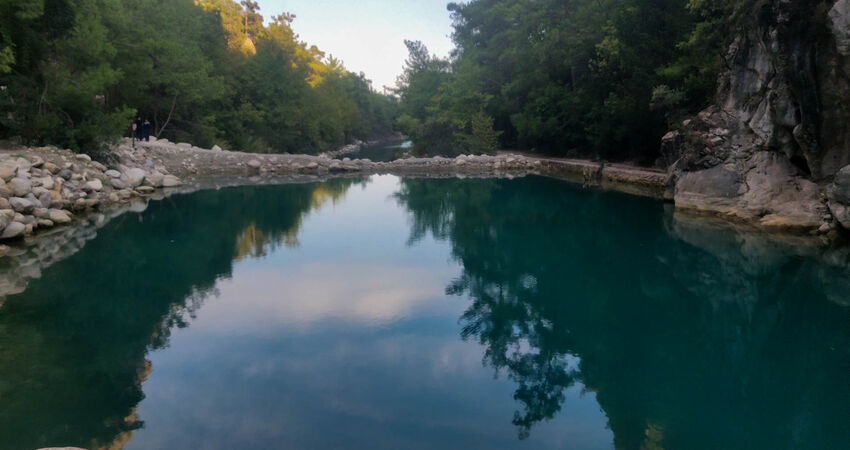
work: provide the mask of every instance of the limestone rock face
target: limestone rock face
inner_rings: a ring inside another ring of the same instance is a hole
[[[829,202],[829,207],[833,215],[840,224],[845,228],[850,229],[850,166],[846,166],[837,174],[833,183],[828,190]]]
[[[715,104],[663,139],[661,163],[675,161],[670,167],[669,194],[679,206],[733,216],[762,223],[817,227],[829,214],[822,199],[825,188],[842,168],[850,164],[850,0],[767,0],[749,3],[738,17],[742,18],[726,55],[726,69],[720,76]]]

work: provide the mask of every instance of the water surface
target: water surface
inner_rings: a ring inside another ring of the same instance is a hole
[[[406,140],[399,140],[369,145],[363,145],[354,157],[361,159],[368,159],[375,162],[388,162],[397,159],[404,152],[408,150],[412,147],[412,141]],[[343,155],[343,157],[352,155]]]
[[[710,222],[673,216],[661,201],[590,190],[538,176],[514,180],[408,179],[381,176],[364,179],[339,179],[324,183],[228,188],[172,197],[111,221],[81,251],[45,269],[19,294],[8,296],[0,311],[0,448],[19,449],[72,445],[93,448],[681,448],[847,448],[850,444],[850,295],[844,250],[825,252],[805,243],[736,232]]]

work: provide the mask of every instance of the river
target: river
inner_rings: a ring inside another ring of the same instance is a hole
[[[659,200],[594,190],[543,177],[512,179],[428,179],[375,176],[316,183],[227,188],[174,196],[110,220],[79,251],[39,271],[22,292],[7,296],[0,309],[0,449],[30,449],[48,446],[144,449],[169,448],[624,448],[761,448],[850,448],[850,289],[847,251],[813,246],[808,241],[746,232],[708,220],[675,215]]]

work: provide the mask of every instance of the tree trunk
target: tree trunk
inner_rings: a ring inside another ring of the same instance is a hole
[[[172,103],[171,108],[167,117],[161,128],[156,132],[156,138],[159,139],[161,135],[169,123],[171,119],[173,113],[176,106],[177,99],[177,95],[175,95],[172,101]]]

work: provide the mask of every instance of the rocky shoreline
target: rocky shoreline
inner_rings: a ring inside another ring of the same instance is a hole
[[[462,156],[455,158],[411,158],[387,162],[374,162],[367,160],[333,159],[323,156],[276,154],[255,154],[206,149],[160,140],[132,145],[128,140],[115,147],[107,165],[92,160],[88,157],[52,147],[0,149],[0,287],[0,298],[23,291],[30,280],[39,277],[43,269],[75,253],[97,235],[97,230],[126,212],[144,212],[149,201],[194,191],[244,185],[316,182],[338,177],[364,177],[377,174],[387,174],[411,177],[519,177],[529,175],[549,176],[588,186],[659,198],[664,197],[669,175],[663,171],[614,164],[510,154],[491,156]],[[676,206],[676,223],[689,223],[689,229],[701,229],[699,223],[711,224],[712,229],[729,228],[725,233],[747,236],[746,240],[780,239],[783,247],[804,247],[812,254],[827,251],[834,240],[822,232],[817,239],[796,229],[784,234],[764,233],[762,228],[736,226],[727,220],[718,224],[707,218],[690,219],[693,209]]]
[[[0,239],[6,244],[24,238],[39,237],[56,226],[88,221],[91,217],[131,208],[152,198],[223,183],[227,185],[313,181],[340,176],[366,176],[376,174],[437,177],[444,176],[516,177],[534,174],[564,179],[578,184],[661,198],[669,191],[668,172],[622,165],[512,154],[401,159],[389,162],[373,162],[367,159],[333,159],[326,155],[256,154],[200,148],[184,143],[175,144],[165,140],[133,143],[125,139],[115,146],[106,164],[91,160],[89,156],[52,147],[0,149]],[[825,234],[819,223],[802,228],[796,222],[792,227],[772,227],[800,234]],[[677,198],[677,208],[698,210]],[[0,256],[14,251],[10,246],[0,245]]]

